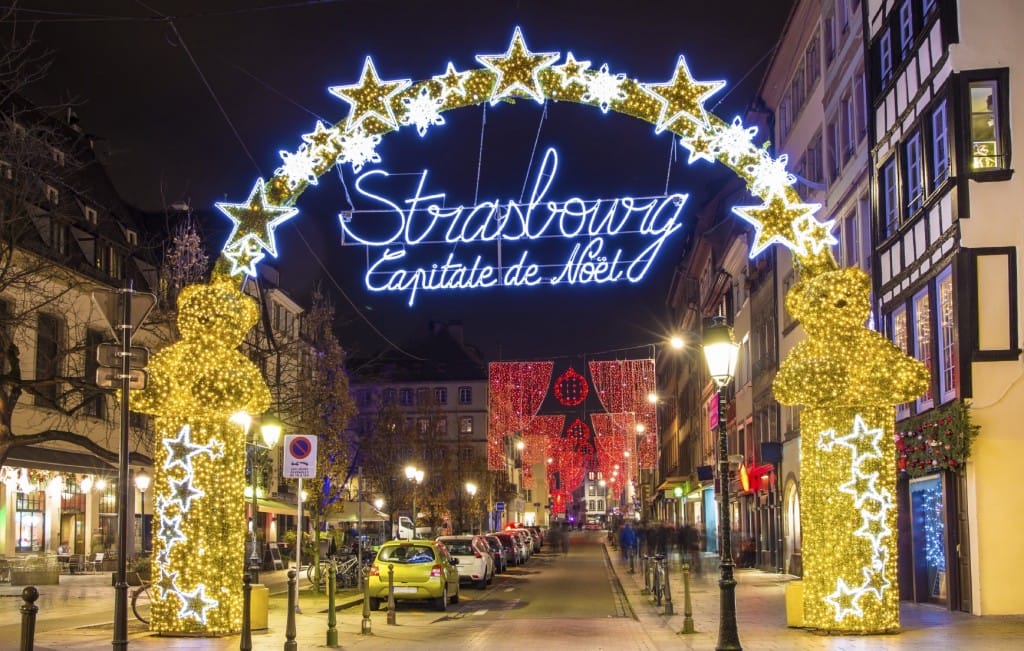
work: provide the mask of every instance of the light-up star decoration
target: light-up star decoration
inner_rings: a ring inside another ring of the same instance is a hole
[[[470,75],[470,72],[460,72],[456,70],[453,63],[448,61],[445,73],[431,78],[441,86],[440,100],[446,101],[449,95],[454,95],[465,98],[467,95],[466,82]]]
[[[214,205],[232,221],[232,228],[224,248],[225,256],[232,259],[236,268],[240,267],[240,262],[244,264],[247,273],[255,276],[254,265],[264,258],[264,251],[276,258],[277,254],[275,231],[278,226],[298,213],[298,209],[287,206],[274,205],[268,201],[264,179],[258,178],[247,200],[238,204],[221,202]],[[260,246],[260,254],[253,254],[255,244]]]
[[[768,202],[759,206],[735,206],[733,212],[754,226],[755,232],[750,254],[752,259],[773,243],[795,250],[797,246],[794,240],[794,222],[820,209],[820,204],[791,203],[785,196],[773,196]]]
[[[193,590],[189,592],[180,591],[177,593],[183,605],[178,612],[178,618],[192,618],[198,620],[200,624],[206,624],[207,618],[207,611],[218,606],[218,601],[207,598],[205,592],[206,590],[205,585],[200,584]]]
[[[544,103],[544,94],[539,77],[540,72],[559,59],[560,53],[554,52],[532,53],[527,47],[520,28],[516,27],[511,41],[505,54],[477,55],[476,60],[495,73],[496,79],[489,99],[492,106],[504,98],[514,95],[528,97],[539,103]]]
[[[200,454],[205,454],[213,458],[220,455],[211,445],[202,445],[193,443],[191,437],[191,427],[186,424],[180,429],[176,438],[163,440],[163,444],[167,453],[166,469],[170,470],[176,468],[190,472],[192,467],[192,458]]]
[[[363,125],[369,119],[375,119],[392,130],[399,127],[391,103],[399,93],[410,85],[410,79],[382,81],[378,75],[371,57],[366,57],[359,82],[354,84],[329,87],[329,92],[348,103],[351,107],[346,124],[346,131]]]
[[[669,81],[662,83],[651,83],[645,85],[649,92],[659,101],[661,108],[656,125],[656,131],[660,132],[673,127],[680,120],[686,120],[703,129],[710,123],[703,103],[726,85],[724,81],[713,81],[705,82],[694,80],[684,56],[679,56],[673,76]]]
[[[567,53],[565,62],[551,67],[559,75],[562,87],[566,88],[573,84],[587,85],[587,72],[591,66],[591,61],[578,61],[571,51]]]

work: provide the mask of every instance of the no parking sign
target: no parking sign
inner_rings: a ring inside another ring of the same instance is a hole
[[[284,440],[284,457],[283,476],[289,478],[312,478],[316,476],[317,441],[316,435],[285,435]]]

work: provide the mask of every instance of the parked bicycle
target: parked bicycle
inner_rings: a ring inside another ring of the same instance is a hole
[[[140,579],[140,585],[130,592],[130,601],[132,610],[137,619],[145,624],[149,625],[150,614],[151,598],[150,591],[151,581]]]
[[[336,588],[343,588],[358,587],[361,574],[361,565],[357,556],[353,555],[336,562]],[[326,588],[328,577],[332,569],[332,561],[328,559],[323,559],[316,565],[311,564],[307,569],[307,579],[310,584],[316,584],[318,591]],[[319,573],[316,572],[319,567]]]
[[[652,592],[656,606],[661,606],[666,584],[665,572],[667,571],[664,555],[658,554],[651,557],[650,556],[653,576],[652,583]]]

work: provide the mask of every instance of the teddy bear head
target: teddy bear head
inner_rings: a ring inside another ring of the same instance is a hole
[[[786,308],[794,318],[798,319],[809,333],[819,333],[834,330],[847,330],[863,326],[870,314],[870,277],[858,266],[823,273],[797,283],[788,293],[786,299]]]
[[[177,323],[183,338],[188,341],[207,343],[212,346],[234,348],[242,342],[246,333],[256,324],[258,317],[258,309],[253,299],[241,293],[230,279],[220,279],[207,284],[197,284],[188,286],[179,294],[178,305],[179,312]]]

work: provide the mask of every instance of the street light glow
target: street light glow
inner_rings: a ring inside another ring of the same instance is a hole
[[[683,339],[678,335],[672,335],[669,341],[670,347],[676,350],[680,350],[685,347],[685,343]]]

